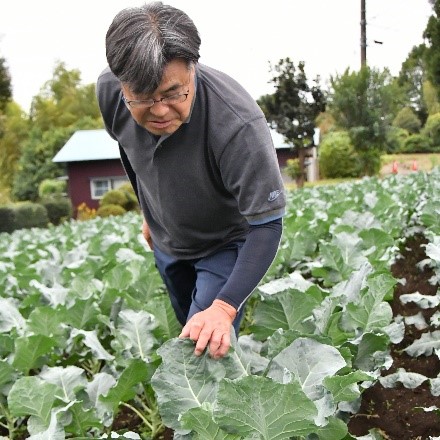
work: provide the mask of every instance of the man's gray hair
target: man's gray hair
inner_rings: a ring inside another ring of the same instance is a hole
[[[157,89],[162,79],[164,69],[167,63],[177,58],[185,60],[189,66],[198,61],[201,40],[196,26],[186,13],[178,9],[158,1],[146,4],[140,7],[127,8],[119,12],[115,17],[106,34],[106,54],[108,63],[111,70],[120,81],[127,84],[132,92],[136,94],[151,94]]]

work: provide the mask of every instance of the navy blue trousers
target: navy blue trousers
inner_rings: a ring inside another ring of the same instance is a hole
[[[214,253],[202,258],[186,260],[180,260],[166,254],[155,247],[154,254],[157,268],[167,288],[174,311],[179,322],[183,325],[195,314],[209,308],[228,279],[235,265],[239,253],[244,243],[243,241],[229,243]],[[242,305],[233,323],[237,336],[243,314],[244,308]]]

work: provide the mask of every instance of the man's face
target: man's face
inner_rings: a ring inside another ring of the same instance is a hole
[[[153,99],[156,101],[152,106],[148,108],[144,106],[134,107],[128,103],[127,106],[133,118],[136,122],[154,135],[162,135],[174,133],[189,116],[194,95],[194,67],[189,68],[183,60],[177,59],[168,63],[164,71],[161,83],[152,95],[134,95],[130,90],[127,84],[121,83],[122,91],[126,102],[133,101]],[[171,101],[179,94],[178,100],[183,99],[184,94],[188,94],[186,98],[183,102],[169,104],[158,100],[171,97]]]

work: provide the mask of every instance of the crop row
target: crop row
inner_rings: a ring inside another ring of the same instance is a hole
[[[347,419],[358,410],[362,392],[378,380],[382,369],[390,366],[389,345],[402,333],[402,323],[394,322],[388,301],[397,282],[389,271],[407,234],[425,230],[434,255],[439,233],[439,204],[426,203],[438,193],[438,172],[389,177],[383,180],[373,178],[335,186],[308,188],[290,193],[282,241],[276,259],[249,303],[250,313],[242,334],[227,357],[217,362],[206,355],[194,358],[192,341],[177,339],[180,328],[139,229],[140,217],[132,213],[121,217],[69,223],[47,229],[22,230],[0,235],[0,429],[12,440],[24,438],[61,440],[67,438],[159,438],[164,424],[174,430],[174,439],[234,440],[322,438],[326,440],[355,439],[347,432]],[[115,429],[115,422],[128,412],[134,414],[139,422],[135,428]],[[436,264],[434,258],[425,264]]]

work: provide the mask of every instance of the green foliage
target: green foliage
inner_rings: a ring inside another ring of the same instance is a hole
[[[429,139],[429,142],[433,149],[424,151],[436,152],[440,151],[440,112],[438,112],[429,116],[424,127],[423,128],[421,133]]]
[[[302,173],[299,161],[299,159],[288,159],[286,162],[285,172],[291,179],[295,180],[299,177],[300,177]]]
[[[127,200],[125,193],[117,189],[114,189],[110,190],[105,193],[100,201],[100,206],[111,205],[118,205],[122,207],[126,204]]]
[[[40,198],[50,197],[58,195],[59,196],[66,193],[67,185],[66,180],[48,179],[44,179],[39,185],[38,190],[38,194]]]
[[[5,58],[0,57],[0,112],[4,111],[5,107],[12,97],[12,88],[11,79],[8,67],[7,67]]]
[[[405,96],[406,104],[414,110],[423,125],[426,119],[428,114],[424,98],[423,85],[426,79],[427,73],[427,68],[424,59],[424,54],[426,50],[425,43],[418,46],[414,46],[403,63],[397,79],[398,84]]]
[[[432,149],[429,139],[425,135],[421,134],[414,134],[409,136],[403,143],[402,147],[400,151],[402,153],[423,153],[430,152]]]
[[[339,132],[329,132],[323,139],[319,148],[319,164],[321,176],[325,178],[352,177],[356,177],[359,175],[357,154],[354,149],[349,134],[345,131]]]
[[[6,188],[11,188],[13,177],[18,168],[18,163],[22,150],[23,141],[28,137],[29,129],[29,122],[26,116],[19,106],[13,102],[9,102],[5,108],[3,117],[0,117],[0,186]]]
[[[403,107],[398,113],[394,119],[392,125],[399,128],[407,130],[410,134],[418,133],[421,127],[421,122],[411,107]]]
[[[29,228],[36,227],[45,227],[49,224],[49,219],[48,214],[45,208],[42,204],[27,202],[23,202],[15,205],[15,229]]]
[[[425,105],[428,115],[432,115],[436,113],[440,112],[440,105],[438,97],[438,92],[434,86],[433,86],[432,82],[427,80],[428,81],[424,81],[422,89],[423,95],[423,101]]]
[[[440,1],[436,0],[433,8],[434,14],[429,18],[427,26],[423,34],[424,39],[427,41],[426,48],[424,52],[424,62],[426,63],[427,71],[427,80],[428,78],[439,91],[440,85]]]
[[[43,198],[40,202],[46,209],[48,216],[50,222],[55,225],[58,225],[64,221],[70,219],[72,216],[73,211],[72,206],[70,199],[63,197],[59,195]]]
[[[35,97],[32,102],[30,116],[34,125],[45,131],[57,127],[61,127],[78,126],[81,119],[85,117],[89,118],[88,128],[98,128],[102,127],[102,122],[95,94],[95,88],[93,84],[85,85],[81,85],[81,76],[79,70],[67,70],[64,63],[60,62],[56,64],[53,73],[53,78],[44,85],[40,94]]]
[[[274,85],[276,90],[274,94],[261,97],[258,102],[271,126],[284,136],[288,142],[296,148],[313,145],[313,138],[315,127],[315,120],[319,113],[325,110],[325,97],[319,86],[319,78],[314,80],[314,85],[310,86],[306,75],[304,62],[299,62],[297,68],[289,58],[280,60],[271,70],[274,74],[270,82]]]
[[[100,201],[100,206],[113,205],[118,205],[122,207],[126,211],[137,210],[138,206],[138,202],[131,184],[128,182],[121,186],[117,189],[110,190],[105,193]]]
[[[12,232],[16,229],[15,226],[15,211],[12,205],[7,205],[3,206],[0,206],[0,232],[8,232],[8,233]]]
[[[96,212],[97,216],[101,217],[105,217],[122,215],[126,213],[126,210],[121,206],[117,204],[106,204],[101,206],[100,206]]]
[[[408,138],[409,134],[407,130],[393,126],[387,131],[386,140],[386,153],[395,153],[400,152],[403,146],[404,141]]]
[[[331,78],[332,91],[329,96],[328,109],[334,118],[339,128],[349,131],[355,149],[366,151],[374,147],[381,149],[385,148],[387,130],[394,116],[401,107],[404,100],[403,92],[387,68],[382,71],[365,67],[358,72],[352,72],[348,69],[342,74]]]
[[[24,145],[23,151],[19,161],[19,168],[14,177],[12,191],[12,196],[17,200],[25,200],[36,201],[38,197],[38,188],[41,182],[46,179],[53,179],[61,176],[65,173],[63,164],[54,163],[52,160],[55,155],[66,142],[75,130],[72,126],[71,128],[59,128],[43,132],[36,129],[32,130],[27,141]]]
[[[55,66],[52,79],[46,83],[41,92],[33,99],[29,117],[29,121],[20,117],[20,113],[16,110],[13,118],[8,115],[4,138],[0,138],[0,152],[5,154],[0,155],[0,171],[5,171],[0,173],[0,184],[2,177],[12,187],[11,196],[16,200],[28,200],[35,201],[38,197],[38,186],[43,180],[56,178],[64,175],[64,165],[52,163],[54,157],[76,129],[97,128],[102,128],[102,121],[96,99],[93,84],[82,86],[78,70],[68,71],[62,62]]]
[[[378,174],[380,170],[381,164],[381,157],[382,151],[377,148],[372,147],[371,149],[363,151],[358,151],[358,159],[360,174],[360,176],[374,176]]]
[[[118,187],[119,191],[123,192],[126,198],[126,203],[122,206],[128,211],[133,211],[131,210],[139,211],[139,206],[137,197],[133,188],[130,182],[127,182]]]

